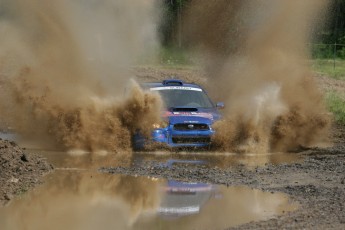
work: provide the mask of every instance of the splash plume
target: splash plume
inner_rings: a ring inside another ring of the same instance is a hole
[[[330,119],[323,103],[322,95],[318,90],[312,78],[312,73],[308,65],[308,44],[313,26],[318,22],[318,16],[322,15],[327,7],[327,0],[308,0],[304,1],[292,0],[283,1],[269,0],[233,0],[229,1],[220,0],[218,1],[192,1],[186,13],[185,38],[202,56],[209,78],[209,85],[213,86],[212,93],[215,98],[226,101],[227,108],[225,112],[224,120],[215,125],[216,133],[214,143],[220,148],[232,151],[257,152],[278,151],[290,150],[300,146],[308,146],[326,140]]]
[[[140,90],[134,82],[129,86],[130,75],[128,70],[138,57],[146,54],[157,47],[156,24],[158,17],[155,0],[143,1],[117,1],[113,0],[95,1],[69,1],[65,0],[44,2],[37,0],[28,1],[6,0],[1,2],[0,30],[3,35],[0,44],[0,74],[2,85],[0,104],[1,119],[14,128],[24,139],[33,138],[66,149],[80,148],[86,150],[115,150],[128,149],[130,145],[130,134],[137,129],[152,126],[147,123],[152,123],[159,118],[160,99],[156,96]],[[128,96],[124,97],[124,89],[127,85],[131,91]]]

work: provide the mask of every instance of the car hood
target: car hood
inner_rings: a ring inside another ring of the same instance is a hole
[[[185,123],[202,123],[210,125],[214,123],[216,121],[220,119],[220,115],[219,112],[215,109],[203,109],[197,108],[199,109],[194,109],[197,111],[165,111],[163,115],[163,117],[168,118],[170,123],[170,124]]]

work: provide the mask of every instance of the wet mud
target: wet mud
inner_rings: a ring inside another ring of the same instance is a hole
[[[148,161],[137,167],[121,167],[101,168],[100,171],[105,173],[155,177],[162,178],[167,178],[175,180],[220,184],[231,186],[245,185],[254,188],[273,193],[279,192],[283,192],[291,196],[293,201],[300,203],[300,208],[293,212],[280,216],[276,216],[265,221],[256,221],[240,226],[232,227],[240,229],[258,229],[277,228],[294,229],[298,228],[315,229],[343,229],[345,225],[344,205],[345,193],[345,149],[343,145],[331,148],[315,149],[299,153],[297,154],[304,157],[303,162],[273,164],[269,161],[263,166],[247,167],[252,163],[246,163],[246,161],[241,161],[234,165],[225,168],[200,164],[192,164],[185,162],[176,162],[169,167],[153,161]]]
[[[36,154],[32,154],[28,153],[22,149],[13,142],[8,141],[0,139],[0,206],[1,206],[6,204],[17,196],[28,191],[30,189],[41,183],[44,175],[53,170],[53,166],[40,156]]]

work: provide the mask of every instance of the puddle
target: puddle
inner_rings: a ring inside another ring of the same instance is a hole
[[[228,168],[232,166],[243,165],[250,169],[257,167],[262,167],[268,164],[288,164],[295,163],[303,161],[304,157],[295,153],[282,153],[248,154],[240,153],[242,154],[232,153],[204,152],[183,152],[179,153],[159,152],[146,152],[142,153],[138,153],[134,154],[135,162],[140,164],[145,161],[153,161],[158,162],[162,164],[168,164],[172,161],[196,161],[203,164],[207,165],[210,167]]]
[[[143,165],[147,163],[157,164],[169,166],[175,163],[192,162],[195,164],[203,164],[212,167],[226,168],[238,165],[244,165],[249,169],[266,165],[267,164],[288,164],[303,161],[303,157],[297,154],[293,153],[244,154],[226,153],[202,152],[175,153],[167,152],[141,152],[130,154],[115,154],[111,153],[105,154],[86,153],[74,152],[70,153],[53,151],[35,150],[27,150],[28,152],[37,153],[46,158],[49,162],[53,164],[56,169],[71,170],[87,170],[91,169],[95,170],[101,167],[135,167]]]
[[[12,141],[16,141],[17,139],[17,138],[16,134],[12,133],[8,133],[0,132],[0,139],[2,139]]]
[[[130,154],[117,154],[113,153],[103,154],[88,153],[76,152],[70,152],[72,153],[54,151],[40,150],[36,150],[30,149],[32,150],[25,150],[28,152],[35,153],[40,155],[47,159],[50,163],[54,165],[55,169],[60,170],[97,170],[100,166],[109,167],[117,167],[121,166],[124,167],[130,167],[133,161],[133,156]]]
[[[249,167],[260,166],[269,163],[276,164],[294,162],[300,160],[296,154],[269,154],[261,155],[253,154],[211,153],[207,152],[197,153],[162,153],[106,154],[101,153],[95,154],[75,152],[71,153],[37,150],[26,150],[46,157],[54,165],[57,170],[45,178],[45,183],[34,190],[24,194],[11,202],[7,207],[0,208],[0,230],[21,229],[33,230],[48,229],[180,229],[222,229],[254,221],[263,220],[297,209],[298,205],[290,201],[287,195],[280,193],[269,193],[251,189],[247,187],[229,187],[198,183],[184,183],[162,179],[120,175],[102,174],[97,171],[101,166],[108,167],[133,167],[149,162],[168,165],[179,163],[205,164],[211,167],[230,167],[234,165],[243,164]]]
[[[6,207],[0,208],[0,229],[4,230],[17,229],[37,230],[44,229],[80,229],[84,230],[93,229],[222,229],[253,221],[262,220],[297,209],[297,204],[291,203],[287,195],[280,193],[269,193],[244,187],[229,187],[197,183],[184,183],[153,178],[101,174],[96,171],[70,171],[58,170],[54,173],[47,176],[45,183],[34,190],[14,200]]]
[[[116,155],[114,154],[108,154],[104,152],[100,152],[96,154],[85,153],[78,151],[67,153],[63,152],[40,150],[27,150],[27,151],[40,154],[47,158],[56,168],[71,169],[69,170],[79,169],[81,170],[86,169],[111,166],[113,167],[120,166],[126,167],[140,164],[146,161],[153,161],[164,164],[171,160],[182,160],[193,161],[198,160],[211,167],[227,168],[241,164],[249,168],[253,168],[263,166],[267,164],[277,164],[301,162],[304,158],[300,155],[295,153],[271,153],[259,154],[255,153],[251,154],[246,154],[211,152],[204,151],[202,152],[191,151],[185,152],[166,152],[162,151],[150,152],[142,152],[131,154]],[[18,137],[13,132],[0,132],[0,138],[19,141]],[[20,146],[25,146],[28,148],[36,148],[28,143],[21,143]]]

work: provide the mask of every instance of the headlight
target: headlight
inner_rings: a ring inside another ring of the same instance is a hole
[[[166,121],[160,121],[162,122],[154,123],[152,126],[154,129],[165,128],[168,126],[168,122]]]

